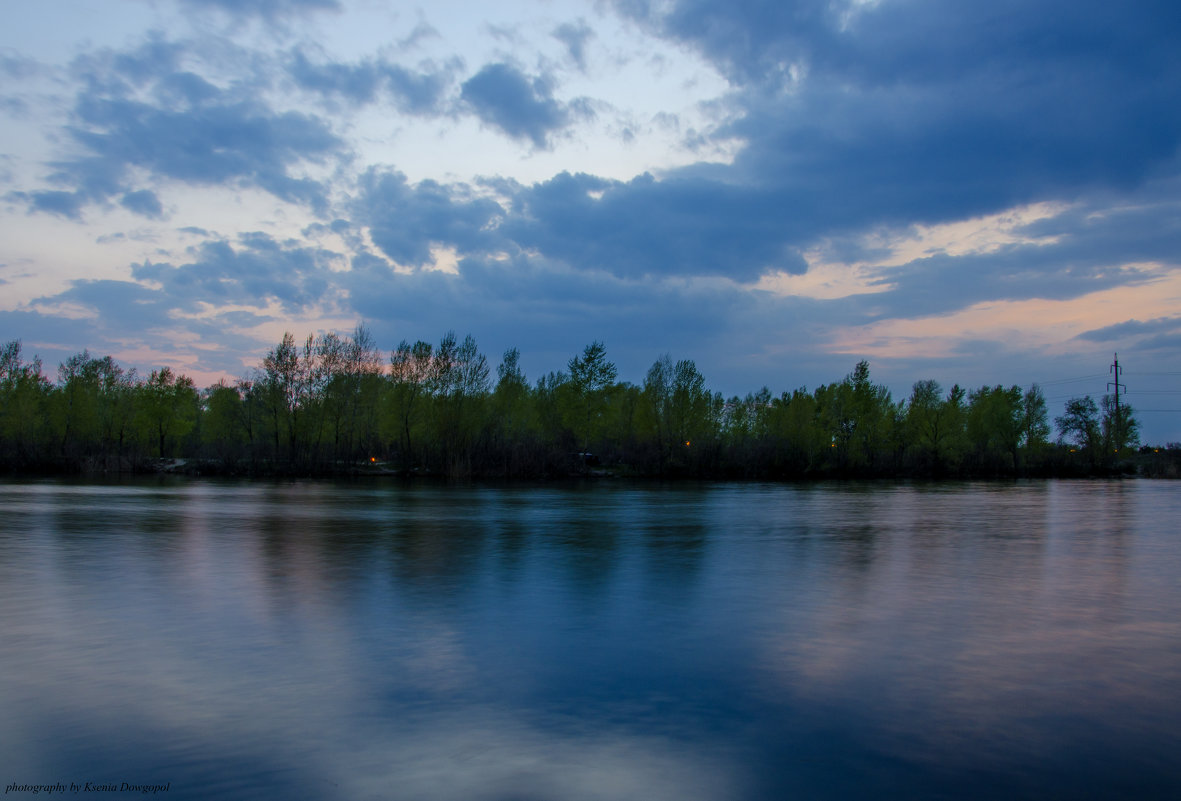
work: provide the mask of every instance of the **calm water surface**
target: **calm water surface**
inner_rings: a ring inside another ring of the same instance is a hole
[[[308,798],[534,801],[597,799],[1079,798],[1181,798],[1181,483],[1138,481],[931,485],[737,485],[482,487],[316,482],[273,484],[151,481],[126,483],[0,482],[0,781],[21,783],[171,783],[165,798]]]

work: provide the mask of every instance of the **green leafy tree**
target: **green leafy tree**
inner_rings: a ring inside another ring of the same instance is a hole
[[[526,376],[520,366],[520,351],[514,347],[504,351],[501,364],[497,367],[497,381],[493,394],[493,406],[496,419],[504,430],[511,436],[525,433],[528,424],[529,412],[528,406],[529,388]]]
[[[59,441],[60,454],[65,458],[80,459],[85,458],[97,443],[100,426],[98,408],[99,383],[97,372],[97,360],[92,359],[87,349],[59,364],[57,384],[51,398],[51,420]]]
[[[494,429],[493,446],[498,459],[499,469],[504,475],[525,474],[536,474],[542,472],[544,460],[538,458],[538,424],[527,379],[520,365],[520,351],[514,347],[506,350],[497,369],[497,381],[490,400],[490,423]]]
[[[937,475],[944,472],[951,464],[951,445],[958,433],[959,414],[956,406],[943,396],[942,388],[938,382],[933,380],[922,380],[913,385],[911,395],[906,407],[906,422],[909,427],[911,449],[917,456],[921,468],[928,468]]]
[[[643,393],[642,388],[630,382],[619,382],[608,388],[602,419],[602,428],[604,435],[607,461],[635,465],[639,453],[640,441],[643,436]]]
[[[893,451],[890,445],[895,417],[895,410],[888,388],[870,382],[869,363],[863,360],[857,364],[852,372],[839,384],[817,387],[816,398],[821,421],[829,436],[833,458],[833,466],[840,471],[871,472],[882,468],[881,460]]]
[[[55,431],[61,456],[79,466],[119,466],[111,462],[123,455],[122,450],[128,437],[128,423],[133,417],[134,373],[127,373],[109,356],[95,359],[85,350],[59,365],[58,384],[49,397],[50,424]]]
[[[871,471],[880,469],[882,457],[890,451],[889,445],[894,417],[894,410],[890,392],[884,385],[876,385],[871,382],[868,362],[863,360],[856,365],[854,370],[845,380],[850,385],[854,418],[853,440],[856,446],[854,454],[855,464],[865,466]]]
[[[606,350],[603,342],[595,341],[585,348],[582,355],[571,359],[568,364],[570,379],[576,404],[571,421],[571,426],[585,453],[590,450],[590,442],[600,431],[600,421],[609,388],[613,385],[617,374],[616,366],[606,358]]]
[[[772,402],[769,420],[769,431],[776,444],[776,471],[789,474],[806,474],[818,469],[821,460],[826,457],[829,442],[818,420],[818,409],[815,397],[801,386],[790,393],[785,392]]]
[[[354,399],[348,405],[346,416],[346,438],[345,453],[348,458],[377,452],[379,440],[379,412],[382,395],[387,385],[382,354],[369,330],[362,324],[358,324],[346,347],[345,356],[345,368],[349,389]]]
[[[192,430],[196,422],[199,405],[199,397],[190,378],[184,375],[176,376],[168,366],[151,372],[149,379],[140,386],[139,412],[149,440],[153,443],[156,455],[163,458],[174,454],[178,442]]]
[[[1102,444],[1102,433],[1100,424],[1098,407],[1089,395],[1067,401],[1063,415],[1056,418],[1054,422],[1060,433],[1060,440],[1069,440],[1088,455],[1093,465],[1097,463]]]
[[[713,396],[705,388],[705,379],[691,359],[681,359],[675,365],[666,354],[655,361],[648,371],[640,397],[644,408],[644,418],[658,449],[661,470],[670,467],[684,470],[700,463],[709,453],[711,441],[717,434],[717,422],[713,415]]]
[[[44,458],[46,432],[44,422],[50,391],[50,383],[42,374],[42,364],[39,358],[27,363],[22,358],[22,343],[17,339],[4,345],[0,352],[0,462],[19,467],[35,464]]]
[[[291,333],[286,332],[279,343],[264,356],[261,378],[261,387],[270,420],[271,434],[273,438],[275,458],[279,459],[284,457],[283,445],[286,445],[286,457],[289,462],[296,461],[302,396],[305,390],[305,377],[299,350]]]
[[[1035,382],[1024,394],[1022,400],[1022,446],[1025,452],[1027,465],[1037,459],[1046,446],[1051,430],[1048,420],[1048,412],[1044,394]]]
[[[490,371],[485,356],[480,353],[473,337],[468,334],[462,343],[457,343],[454,332],[448,332],[441,341],[435,353],[431,383],[435,410],[435,440],[441,447],[441,464],[450,475],[461,476],[470,474],[477,439],[483,427],[484,400],[488,392]]]
[[[317,379],[322,428],[331,442],[330,450],[333,461],[353,462],[363,451],[371,450],[376,444],[377,415],[382,387],[382,357],[367,329],[359,323],[351,337],[342,337],[332,332],[321,335],[316,341]]]
[[[679,360],[674,365],[667,355],[656,362],[648,373],[643,393],[655,420],[662,467],[670,467],[678,471],[697,469],[709,456],[712,442],[716,436],[717,426],[713,414],[713,396],[705,389],[705,380],[692,360]]]
[[[277,448],[277,433],[271,433],[273,418],[272,392],[267,383],[265,375],[257,370],[251,373],[251,377],[238,380],[235,384],[235,388],[242,400],[240,408],[240,427],[245,436],[252,469],[258,470],[261,462],[270,456],[277,457],[277,452],[270,449],[273,442]]]
[[[1101,401],[1102,407],[1101,430],[1105,449],[1108,453],[1117,454],[1126,449],[1139,445],[1139,431],[1140,425],[1132,408],[1123,402],[1117,407],[1113,396],[1105,395]]]
[[[969,405],[967,413],[967,432],[977,468],[989,472],[1011,470],[1015,472],[1019,469],[1019,450],[1024,430],[1024,413],[1023,394],[1018,386],[1005,387],[997,385],[993,387],[986,386],[969,393]]]
[[[642,390],[644,405],[643,418],[649,430],[657,452],[661,470],[665,467],[671,452],[673,436],[670,429],[671,415],[672,374],[673,370],[670,356],[666,354],[654,362],[647,372]]]
[[[390,359],[390,388],[386,418],[391,422],[385,426],[387,434],[391,433],[400,440],[400,453],[404,467],[412,466],[414,458],[414,433],[423,414],[424,399],[432,390],[434,366],[434,349],[430,343],[420,340],[411,345],[404,339],[392,353]]]
[[[725,464],[727,472],[735,475],[748,476],[756,475],[765,460],[763,453],[768,444],[769,421],[772,404],[771,390],[765,386],[755,393],[749,393],[743,398],[733,396],[723,404],[720,414],[716,417],[726,452]]]
[[[940,475],[954,475],[959,471],[967,445],[967,413],[966,392],[956,383],[943,397],[941,385],[932,380],[924,380],[914,383],[910,398],[899,408],[899,428],[900,448],[907,454],[909,470]]]
[[[249,438],[242,424],[244,416],[243,399],[239,385],[230,385],[224,379],[204,390],[203,411],[200,421],[202,442],[210,453],[224,465],[232,465],[238,461],[249,444]]]
[[[533,395],[539,425],[546,445],[553,451],[564,453],[572,447],[577,447],[573,432],[567,421],[578,414],[573,411],[576,400],[575,391],[569,376],[561,371],[552,371],[538,378]]]
[[[680,470],[697,459],[693,456],[706,446],[706,439],[713,436],[712,396],[705,388],[704,379],[692,360],[681,360],[673,364],[667,353],[654,363],[647,374],[641,396],[644,407],[644,418],[650,428],[658,450],[661,470],[672,466]],[[694,439],[697,441],[697,451],[692,451]]]
[[[678,447],[683,441],[688,448],[694,438],[700,440],[709,435],[710,423],[711,397],[705,387],[705,380],[692,360],[679,360],[674,366],[670,409],[671,421],[670,429],[673,433],[673,441]]]

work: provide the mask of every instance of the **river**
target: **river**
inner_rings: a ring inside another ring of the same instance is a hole
[[[555,801],[602,799],[1085,799],[1181,797],[1181,483],[1143,480],[935,484],[588,484],[482,486],[373,481],[276,483],[156,479],[144,481],[0,481],[0,780],[7,786],[59,783],[110,797],[145,797],[140,791],[96,787],[166,785],[157,798]]]

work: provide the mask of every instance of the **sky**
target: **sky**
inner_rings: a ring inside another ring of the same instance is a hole
[[[284,334],[348,333],[363,322],[386,353],[402,341],[471,334],[494,365],[513,346],[530,381],[560,368],[594,339],[603,341],[621,379],[637,383],[660,356],[695,360],[709,387],[730,397],[769,387],[774,394],[840,380],[862,359],[899,400],[922,378],[967,387],[1040,383],[1056,416],[1070,396],[1105,394],[1115,353],[1147,442],[1181,441],[1181,4],[1169,0],[964,0],[538,0],[534,2],[327,0],[61,0],[12,5],[0,33],[0,341],[21,340],[26,357],[41,356],[48,372],[83,347],[144,372],[166,365],[204,385],[247,375]]]

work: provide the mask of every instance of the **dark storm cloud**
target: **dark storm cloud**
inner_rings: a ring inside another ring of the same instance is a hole
[[[1098,342],[1109,342],[1150,335],[1173,334],[1174,341],[1177,335],[1181,335],[1181,317],[1166,317],[1143,321],[1134,319],[1081,333],[1077,338]]]
[[[360,180],[358,201],[354,209],[354,222],[370,227],[372,241],[388,256],[402,265],[417,266],[431,262],[431,243],[454,246],[462,252],[481,251],[497,246],[499,239],[493,228],[504,212],[501,206],[491,199],[471,195],[466,187],[441,184],[427,180],[412,186],[401,173],[371,169]]]
[[[169,315],[172,305],[162,293],[133,282],[114,280],[83,280],[73,281],[70,288],[52,297],[40,298],[37,303],[57,303],[64,302],[78,304],[98,312],[100,321],[131,321],[143,331],[170,325]]]
[[[808,268],[792,241],[806,240],[797,209],[783,205],[775,194],[703,179],[674,177],[659,182],[649,175],[624,183],[568,172],[529,187],[496,181],[493,188],[510,199],[507,210],[488,198],[473,197],[469,188],[428,182],[411,187],[400,174],[373,172],[362,182],[355,222],[373,226],[373,239],[388,256],[403,264],[419,265],[430,261],[429,243],[454,246],[463,256],[496,250],[536,252],[580,270],[605,272],[619,277],[719,275],[750,282],[769,270],[801,274]],[[1181,209],[1167,196],[1158,201],[1111,209],[1108,198],[1081,203],[1015,231],[1036,240],[960,256],[937,254],[896,267],[880,268],[877,281],[894,288],[871,299],[881,314],[904,314],[948,312],[985,299],[1073,298],[1103,288],[1150,279],[1121,268],[1139,262],[1173,264],[1181,247]],[[886,255],[840,236],[828,241],[827,255],[865,260]]]
[[[159,176],[199,184],[218,184],[234,181],[262,186],[283,199],[316,201],[323,189],[296,181],[294,185],[286,169],[302,160],[320,158],[335,153],[341,145],[322,120],[295,112],[275,113],[258,102],[225,98],[223,102],[165,108],[125,98],[82,98],[74,110],[78,124],[70,133],[90,154],[64,166],[58,177],[67,181],[73,174],[85,177],[84,186],[95,195],[109,192],[130,167],[144,168]]]
[[[1012,301],[1036,299],[1067,300],[1114,287],[1150,283],[1159,277],[1155,269],[1181,270],[1177,255],[1181,250],[1181,224],[1176,203],[1169,201],[1106,209],[1102,204],[1082,203],[1014,230],[1018,233],[1037,238],[1033,242],[1011,243],[988,252],[957,255],[940,253],[904,264],[878,269],[876,283],[891,286],[887,292],[864,296],[859,303],[883,317],[906,317],[950,312],[985,300]]]
[[[943,254],[914,261],[884,270],[878,282],[893,287],[887,292],[863,296],[860,300],[868,315],[881,318],[910,317],[949,313],[983,301],[1015,301],[1035,299],[1067,300],[1103,290],[1153,280],[1149,275],[1130,275],[1117,265],[1096,264],[1086,260],[1073,260],[1050,245],[1044,251],[1034,246],[1010,246],[991,253],[954,256]]]
[[[1167,351],[1175,353],[1181,350],[1181,329],[1174,333],[1164,334],[1139,341],[1135,346],[1137,351],[1145,352],[1158,351]]]
[[[500,130],[512,138],[529,140],[538,148],[545,148],[549,135],[571,124],[571,108],[553,99],[550,82],[544,78],[530,78],[515,67],[504,63],[488,64],[462,85],[461,97],[482,121]]]
[[[322,119],[293,111],[277,112],[258,99],[257,92],[215,86],[203,77],[180,67],[186,51],[179,45],[152,39],[137,49],[122,53],[103,53],[80,58],[73,69],[86,84],[77,96],[66,131],[78,154],[56,162],[48,180],[62,188],[22,193],[31,209],[78,218],[88,203],[104,203],[117,196],[126,208],[149,217],[161,216],[162,207],[152,191],[133,185],[133,173],[142,169],[156,178],[201,185],[257,186],[281,199],[322,210],[326,207],[327,188],[311,179],[292,176],[290,170],[305,162],[317,162],[343,154],[344,146]]]
[[[790,228],[790,213],[761,196],[706,182],[683,180],[659,182],[647,175],[625,184],[581,174],[562,173],[550,180],[526,187],[503,181],[494,185],[512,201],[507,210],[494,200],[472,194],[470,187],[425,181],[413,186],[401,174],[371,170],[361,181],[353,222],[370,226],[373,241],[388,257],[406,266],[429,263],[431,244],[453,246],[462,256],[496,251],[536,251],[581,270],[604,272],[618,277],[726,275],[741,280],[753,280],[769,268],[800,274],[807,268],[801,255],[785,243],[783,231]]]
[[[329,264],[336,255],[326,251],[278,241],[262,233],[248,233],[239,237],[236,243],[219,240],[207,241],[193,249],[194,261],[177,266],[167,263],[144,262],[133,267],[132,276],[139,281],[151,281],[161,286],[155,297],[169,308],[192,310],[201,302],[212,304],[264,304],[270,300],[278,301],[288,313],[296,313],[322,301],[333,299],[334,289]]]
[[[637,3],[624,10],[663,35],[697,47],[731,77],[737,118],[719,131],[744,143],[732,165],[697,165],[623,182],[567,172],[528,187],[504,182],[496,188],[509,201],[503,216],[456,234],[440,221],[454,214],[448,186],[432,185],[431,240],[449,242],[470,256],[497,246],[508,253],[533,252],[577,270],[623,277],[722,276],[748,282],[769,271],[804,272],[801,250],[824,244],[865,261],[884,254],[865,249],[865,234],[961,220],[1039,201],[1065,202],[1069,207],[1018,232],[1040,240],[962,256],[938,255],[878,271],[887,292],[848,301],[839,311],[853,321],[950,312],[986,300],[1067,299],[1151,277],[1122,267],[1139,261],[1174,265],[1181,246],[1177,146],[1181,138],[1181,59],[1176,48],[1178,13],[1162,3],[1111,7],[1090,3],[955,4],[887,3],[855,9],[827,3],[739,3],[731,7],[686,0],[661,5],[662,13]],[[400,234],[382,246],[391,255],[415,252],[413,227],[390,221]]]
[[[1090,264],[1124,264],[1140,262],[1160,262],[1177,266],[1181,249],[1181,196],[1161,197],[1150,191],[1136,193],[1134,204],[1121,197],[1102,196],[1094,199],[1086,199],[1058,214],[1039,220],[1021,228],[1017,232],[1028,236],[1056,239],[1057,246],[1046,251]],[[1169,182],[1175,186],[1181,182]]]
[[[736,85],[777,86],[790,77],[786,68],[796,64],[818,74],[836,76],[858,87],[957,82],[987,73],[997,78],[1046,70],[1045,80],[1067,79],[1065,85],[1089,78],[1100,64],[1108,74],[1149,74],[1152,69],[1175,63],[1176,55],[1170,43],[1181,20],[1181,11],[1169,0],[1134,0],[1116,7],[1103,0],[1010,0],[951,4],[933,0],[912,0],[863,4],[847,0],[740,0],[720,4],[715,0],[678,0],[657,4],[636,0],[618,0],[615,4],[622,14],[638,21],[660,35],[688,44],[720,67]],[[1083,74],[1074,76],[1067,67],[1085,67]]]
[[[532,248],[586,269],[604,270],[619,276],[668,275],[725,275],[738,280],[752,280],[770,268],[798,274],[807,267],[789,243],[796,209],[771,193],[695,177],[657,179],[647,174],[628,182],[608,182],[592,176],[563,173],[548,181],[536,184],[517,195],[517,213],[501,225],[501,232],[526,248]]]
[[[438,111],[445,92],[453,80],[451,68],[428,72],[416,71],[383,60],[373,59],[354,64],[331,63],[312,63],[303,52],[296,51],[292,56],[288,67],[291,77],[301,88],[332,98],[339,98],[353,104],[369,104],[387,95],[398,110],[409,113],[424,114]]]
[[[731,77],[738,117],[719,131],[744,143],[732,165],[697,165],[624,182],[564,173],[528,187],[506,184],[498,189],[511,201],[505,213],[452,196],[451,186],[422,183],[423,212],[403,180],[377,191],[372,179],[361,196],[380,248],[401,263],[424,264],[430,241],[452,244],[463,254],[497,247],[538,253],[577,269],[624,277],[717,275],[750,282],[769,271],[804,272],[801,250],[826,242],[853,247],[867,231],[962,220],[1034,201],[1067,201],[1075,208],[1034,224],[1028,235],[1059,240],[960,257],[938,255],[880,273],[895,290],[873,297],[882,314],[937,313],[989,299],[1066,298],[1144,278],[1118,269],[1136,258],[1173,263],[1181,241],[1173,189],[1151,190],[1176,172],[1181,123],[1181,59],[1175,46],[1178,14],[1160,4],[1135,4],[1115,10],[1092,3],[949,6],[924,2],[886,3],[857,10],[824,2],[716,4],[683,0],[659,14],[639,3],[624,10],[663,35],[696,46]],[[486,122],[539,146],[568,120],[546,87],[505,64],[493,64],[463,85],[464,98]]]
[[[676,0],[659,6],[637,1],[618,4],[622,11],[660,34],[696,48],[731,79],[738,117],[717,133],[739,138],[745,145],[715,187],[748,199],[710,209],[720,227],[750,220],[750,206],[766,203],[790,211],[779,235],[794,244],[875,226],[958,220],[1037,200],[1071,200],[1100,188],[1132,193],[1155,176],[1174,172],[1181,128],[1181,52],[1181,8],[1172,3],[1022,2],[983,3],[887,2],[855,9],[848,3],[751,1],[722,4],[700,0]]]

